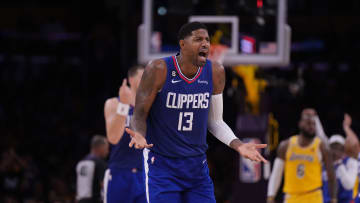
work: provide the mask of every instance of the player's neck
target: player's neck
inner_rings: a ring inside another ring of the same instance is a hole
[[[196,74],[198,71],[199,67],[193,64],[192,61],[182,54],[179,55],[175,57],[177,57],[177,61],[180,69],[182,73],[183,74],[187,77],[189,78],[193,78]]]
[[[314,139],[314,137],[310,138],[311,137],[307,137],[305,136],[300,134],[300,136],[298,136],[298,143],[301,147],[305,147],[310,145],[313,141]]]

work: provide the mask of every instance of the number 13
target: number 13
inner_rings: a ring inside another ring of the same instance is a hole
[[[179,114],[178,131],[192,131],[193,119],[193,112],[180,112]],[[186,126],[182,124],[183,119],[187,118],[188,119],[184,122],[189,125]]]

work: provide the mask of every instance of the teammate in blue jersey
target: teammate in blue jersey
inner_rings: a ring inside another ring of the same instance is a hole
[[[345,139],[340,135],[332,135],[329,140],[330,147],[334,162],[334,166],[336,175],[337,183],[337,203],[351,203],[353,199],[353,189],[356,181],[358,168],[358,164],[356,159],[352,157],[346,156],[344,148],[345,143]],[[331,200],[328,188],[328,180],[327,175],[325,170],[323,170],[323,187],[322,185],[324,203],[330,203]]]
[[[178,35],[180,51],[177,55],[151,61],[146,67],[137,93],[135,109],[130,128],[125,129],[131,136],[130,146],[140,149],[145,148],[144,153],[146,194],[148,203],[211,203],[215,202],[213,184],[210,177],[205,154],[207,149],[206,136],[208,130],[218,139],[238,152],[243,156],[254,161],[266,161],[257,150],[267,146],[263,144],[242,143],[223,120],[222,116],[223,110],[223,103],[222,94],[225,84],[225,74],[224,67],[218,63],[207,59],[210,46],[210,40],[206,26],[198,22],[192,22],[182,26]]]
[[[128,84],[125,78],[119,90],[119,97],[110,98],[105,102],[104,112],[106,124],[107,138],[111,145],[111,150],[109,162],[109,169],[106,173],[105,178],[105,202],[110,203],[146,203],[143,167],[143,159],[142,150],[130,148],[128,147],[131,137],[124,131],[125,127],[128,127],[132,116],[135,102],[136,92],[140,82],[144,70],[144,66],[134,66],[128,70],[128,77],[130,88],[126,85]]]

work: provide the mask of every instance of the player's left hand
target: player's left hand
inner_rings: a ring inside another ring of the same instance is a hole
[[[258,149],[264,148],[268,145],[266,144],[261,144],[247,143],[243,143],[242,145],[238,147],[238,151],[240,154],[242,156],[253,161],[260,162],[268,163],[267,162],[267,160],[263,158],[261,154],[259,153]]]
[[[130,144],[129,142],[129,147],[132,148],[133,146],[137,149],[150,148],[154,145],[152,144],[148,144],[144,136],[139,133],[132,130],[128,128],[126,128],[125,131],[130,135],[131,139]]]

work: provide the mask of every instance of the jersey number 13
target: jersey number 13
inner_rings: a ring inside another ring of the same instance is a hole
[[[178,127],[178,131],[192,131],[193,121],[193,112],[180,112],[179,115]]]

